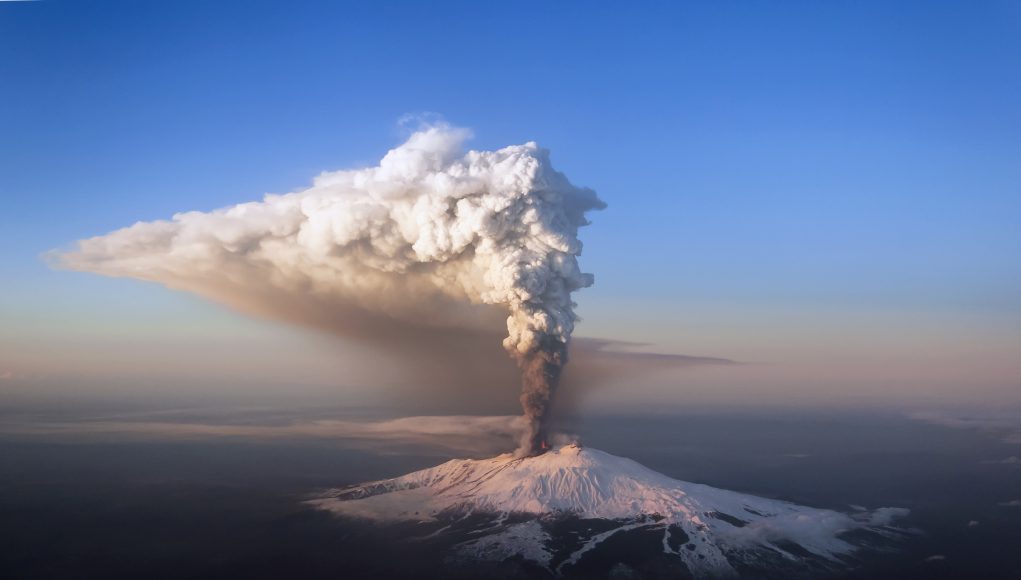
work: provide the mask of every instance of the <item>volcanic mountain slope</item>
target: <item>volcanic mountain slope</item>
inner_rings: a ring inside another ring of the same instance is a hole
[[[466,562],[526,560],[553,574],[584,574],[586,565],[647,565],[682,576],[725,577],[747,573],[786,576],[840,569],[852,562],[851,555],[861,547],[872,546],[901,533],[889,523],[908,510],[889,508],[848,514],[747,495],[669,478],[626,458],[571,444],[534,457],[516,458],[509,454],[482,460],[456,460],[400,477],[329,492],[312,503],[341,515],[383,522],[418,522],[429,538],[446,535],[454,538],[452,558]],[[642,563],[632,561],[635,553],[647,554]]]

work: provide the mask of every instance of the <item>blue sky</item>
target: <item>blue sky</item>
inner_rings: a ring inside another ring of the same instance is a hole
[[[408,114],[436,113],[475,132],[471,147],[487,149],[532,140],[551,150],[554,164],[576,183],[595,188],[610,206],[584,234],[583,266],[598,282],[580,295],[581,333],[650,341],[668,350],[748,359],[793,361],[808,347],[825,363],[853,349],[879,362],[884,353],[902,353],[908,367],[934,358],[998,371],[978,381],[1000,391],[1017,386],[1018,368],[1008,358],[1021,343],[1021,8],[1018,2],[760,2],[592,3],[78,2],[0,3],[0,194],[2,200],[0,313],[8,346],[28,335],[50,338],[112,333],[141,341],[183,326],[196,333],[249,334],[252,325],[197,300],[142,283],[50,270],[39,255],[75,240],[186,210],[205,210],[304,187],[320,171],[372,164],[404,137],[398,121]],[[31,368],[17,354],[0,357],[0,367]]]

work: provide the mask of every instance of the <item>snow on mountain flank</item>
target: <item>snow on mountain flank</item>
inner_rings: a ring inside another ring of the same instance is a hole
[[[850,514],[796,505],[672,479],[628,459],[571,443],[535,457],[515,458],[511,453],[484,460],[457,460],[392,479],[331,491],[311,503],[337,514],[379,521],[446,521],[481,514],[493,515],[482,535],[460,544],[461,555],[494,560],[518,555],[556,573],[578,562],[586,553],[614,535],[637,529],[661,531],[662,552],[677,556],[693,576],[734,576],[742,563],[764,555],[779,561],[809,559],[838,566],[860,546],[846,536],[858,530],[883,538],[898,534],[890,525],[892,519],[907,514],[907,509],[887,508]],[[541,522],[560,518],[613,521],[614,525],[576,546],[553,567],[552,538]]]

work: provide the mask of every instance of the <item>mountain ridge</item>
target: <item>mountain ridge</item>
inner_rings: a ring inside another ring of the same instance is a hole
[[[561,573],[614,536],[639,530],[662,543],[662,553],[678,558],[693,577],[730,577],[759,557],[771,561],[810,561],[827,569],[845,566],[854,552],[877,539],[894,537],[902,532],[890,524],[908,511],[896,507],[847,513],[803,506],[673,479],[629,459],[570,443],[533,457],[517,458],[510,453],[482,460],[458,459],[402,476],[326,492],[312,503],[335,514],[378,521],[453,522],[473,516],[489,515],[488,525],[456,546],[461,556],[491,560],[518,556],[536,563],[554,573]],[[592,534],[568,553],[555,557],[554,523],[559,518],[613,523],[611,528]],[[857,533],[871,540],[864,543],[848,537]]]

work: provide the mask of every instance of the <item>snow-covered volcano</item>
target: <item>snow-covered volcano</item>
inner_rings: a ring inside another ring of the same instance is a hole
[[[720,577],[797,565],[806,573],[843,567],[857,549],[899,533],[888,524],[908,510],[887,508],[850,514],[796,505],[672,479],[625,458],[571,443],[535,457],[517,458],[510,454],[482,460],[456,460],[397,478],[331,491],[312,503],[338,514],[384,522],[417,522],[425,525],[429,537],[457,533],[456,555],[463,560],[498,561],[515,557],[533,562],[549,572],[568,574],[612,539],[641,537],[644,544],[654,543],[656,551],[674,561],[681,575]]]

